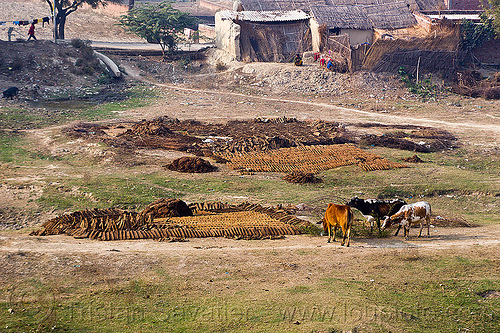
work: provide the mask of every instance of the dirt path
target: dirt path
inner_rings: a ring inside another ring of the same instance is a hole
[[[212,252],[226,251],[235,252],[251,250],[268,251],[302,250],[313,249],[333,249],[340,248],[340,242],[327,243],[327,237],[313,237],[308,235],[288,236],[283,240],[237,241],[224,238],[196,238],[190,239],[186,242],[176,242],[172,243],[149,240],[111,241],[98,241],[87,239],[76,239],[64,235],[40,237],[29,236],[24,233],[12,232],[0,232],[0,252],[28,252],[50,254],[78,253],[83,254],[102,254],[108,252],[162,254],[186,254],[208,250]],[[403,237],[373,238],[365,238],[353,237],[349,251],[359,251],[366,248],[376,250],[413,248],[431,252],[452,249],[468,248],[477,245],[500,246],[500,225],[488,225],[483,227],[465,228],[431,228],[431,236],[418,238],[418,229],[414,228],[410,231],[412,236],[409,241],[405,241]]]

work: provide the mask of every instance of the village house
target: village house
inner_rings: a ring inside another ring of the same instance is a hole
[[[234,4],[232,11],[225,10],[216,13],[216,46],[230,54],[234,59],[248,61],[290,61],[296,53],[300,53],[311,50],[315,52],[322,51],[329,36],[347,35],[349,39],[348,45],[371,44],[374,37],[374,29],[395,29],[406,28],[418,23],[409,8],[416,7],[416,2],[383,0],[241,0],[237,0]]]
[[[218,11],[215,16],[216,38],[216,46],[220,49],[224,50],[234,59],[246,61],[267,61],[278,62],[291,61],[296,53],[307,51],[311,48],[309,23],[310,15],[301,10],[292,11]]]

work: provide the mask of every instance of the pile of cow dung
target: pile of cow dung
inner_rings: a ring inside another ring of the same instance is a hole
[[[319,183],[324,181],[322,179],[317,177],[312,173],[297,172],[293,172],[283,177],[283,181],[284,180],[291,183],[305,184],[306,183]]]
[[[228,161],[229,157],[247,153],[272,151],[277,149],[309,146],[330,145],[345,143],[358,143],[362,145],[387,147],[419,152],[429,152],[446,150],[455,146],[457,139],[450,133],[432,128],[412,125],[352,124],[358,127],[381,127],[389,130],[400,129],[396,132],[388,132],[382,136],[368,135],[360,138],[358,134],[348,131],[343,124],[319,120],[313,121],[299,121],[294,118],[259,118],[249,121],[236,120],[223,124],[208,124],[193,120],[180,120],[167,117],[160,117],[150,120],[144,120],[140,122],[111,124],[107,125],[80,123],[65,129],[66,134],[76,138],[82,138],[102,142],[109,146],[132,150],[140,148],[173,150],[189,152],[201,157],[204,156],[214,158],[219,164]]]
[[[211,163],[199,157],[182,157],[173,161],[169,164],[165,165],[165,168],[169,169],[169,170],[187,173],[206,173],[216,171],[217,167],[212,165]]]
[[[153,219],[160,218],[178,217],[185,216],[192,216],[193,212],[183,200],[175,199],[160,198],[155,201],[147,206],[139,213],[137,217],[141,222],[152,221]]]
[[[404,162],[413,163],[421,163],[425,162],[421,159],[416,155],[416,154],[410,157],[404,158],[403,159]]]
[[[180,200],[174,199],[159,199],[146,207],[141,213],[114,209],[96,209],[80,211],[62,215],[45,222],[40,230],[33,232],[29,235],[40,236],[64,234],[78,238],[88,238],[102,240],[151,239],[159,240],[201,237],[220,237],[254,239],[299,234],[311,223],[298,219],[287,210],[279,207],[264,207],[260,205],[246,203],[238,205],[233,205],[217,202],[194,203],[189,205]]]
[[[339,123],[322,121],[303,122],[296,119],[283,117],[271,119],[263,118],[257,118],[252,121],[231,121],[225,124],[207,124],[192,120],[181,121],[167,117],[159,117],[148,121],[130,124],[102,125],[78,124],[65,129],[65,133],[73,137],[99,140],[111,146],[131,149],[136,148],[163,149],[185,151],[201,156],[210,156],[226,152],[235,153],[257,151],[265,151],[285,147],[352,142],[346,131]],[[117,127],[124,130],[116,131]],[[205,141],[199,138],[206,137]]]

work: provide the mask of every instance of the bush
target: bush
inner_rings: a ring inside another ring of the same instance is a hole
[[[16,56],[8,65],[8,67],[10,71],[20,71],[23,67],[23,63],[21,59],[17,57]]]
[[[226,66],[223,62],[219,61],[218,61],[216,65],[216,70],[218,71],[222,71],[226,70],[227,67]]]
[[[483,91],[483,98],[488,99],[500,99],[500,86],[496,86],[494,87],[490,87]]]
[[[76,48],[79,49],[83,47],[88,47],[89,45],[89,41],[85,41],[80,39],[72,39],[71,41],[71,45]]]
[[[409,91],[410,92],[419,96],[424,99],[436,97],[437,91],[437,86],[432,83],[430,78],[426,78],[420,82],[415,82],[414,74],[407,73],[404,67],[399,67],[398,73],[400,73],[401,81],[405,83]]]

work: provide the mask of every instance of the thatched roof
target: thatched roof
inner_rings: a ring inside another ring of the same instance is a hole
[[[238,11],[227,10],[218,12],[222,20],[233,20],[255,22],[290,22],[307,20],[311,17],[308,14],[301,10],[289,11]]]
[[[311,7],[321,5],[326,5],[326,0],[241,0],[243,7],[244,11],[288,11],[300,9],[309,12]]]
[[[406,28],[414,25],[417,23],[415,18],[409,10],[407,4],[400,2],[390,4],[371,6],[366,6],[365,8],[369,18],[373,23],[373,27],[379,29],[395,29]]]
[[[311,12],[313,16],[320,25],[325,25],[329,28],[336,28],[353,29],[368,30],[373,28],[373,24],[369,19],[366,11],[362,6],[341,5],[337,6],[315,6],[311,7]]]
[[[414,17],[411,13],[406,3],[402,2],[388,4],[367,6],[353,5],[323,6],[315,6],[310,8],[313,16],[320,25],[325,25],[329,28],[355,29],[368,30],[373,28],[382,29],[395,29],[404,28],[415,25],[416,21]]]
[[[332,6],[341,5],[355,5],[362,6],[383,5],[392,5],[398,3],[405,3],[409,7],[411,11],[419,10],[416,0],[326,0],[327,5],[334,5]]]

